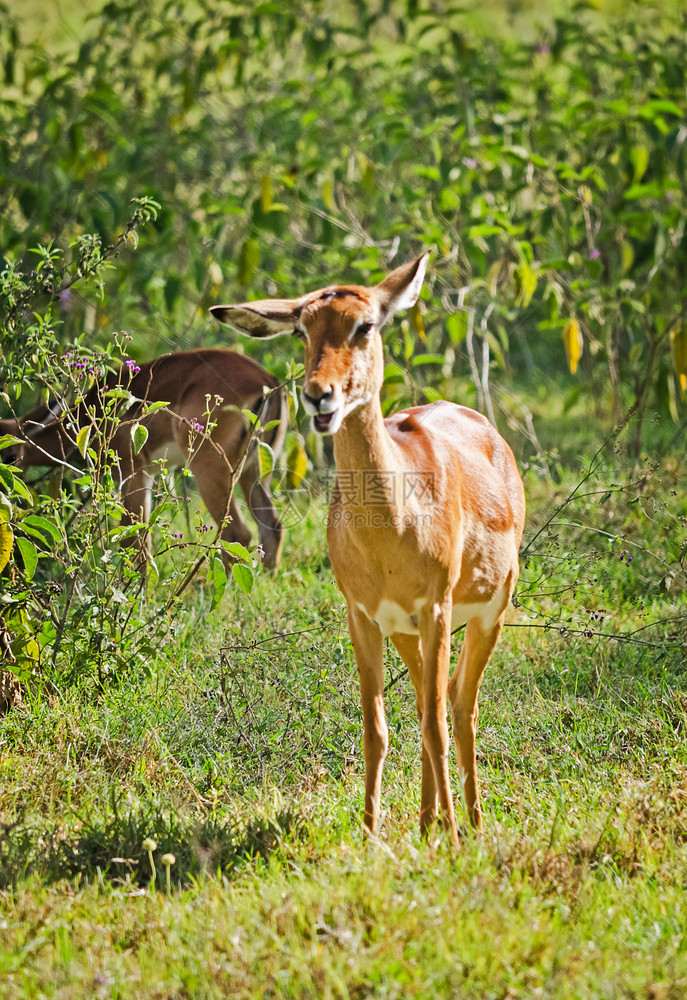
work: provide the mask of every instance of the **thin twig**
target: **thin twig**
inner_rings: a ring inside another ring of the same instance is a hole
[[[624,429],[635,412],[634,405],[628,411],[622,423],[613,429],[592,458],[587,472],[564,501],[555,508],[549,517],[528,542],[519,555],[522,561],[538,537],[551,525],[558,514],[575,499],[579,499],[578,493],[583,485],[598,470],[600,457],[610,443],[616,439]],[[592,495],[597,492],[609,492],[607,491],[593,491]]]

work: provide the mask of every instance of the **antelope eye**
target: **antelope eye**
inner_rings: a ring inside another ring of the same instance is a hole
[[[366,322],[359,325],[356,331],[356,336],[364,337],[369,335],[372,331],[374,327],[374,324],[370,322]]]
[[[301,340],[305,340],[305,331],[300,327],[295,327],[293,331],[294,336]]]

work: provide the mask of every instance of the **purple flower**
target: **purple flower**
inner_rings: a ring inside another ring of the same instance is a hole
[[[593,248],[590,253],[589,255],[589,259],[592,260],[599,258],[601,256],[600,252],[597,248]]]

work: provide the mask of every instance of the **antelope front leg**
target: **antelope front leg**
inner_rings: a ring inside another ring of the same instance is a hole
[[[421,724],[423,744],[432,766],[441,817],[450,832],[453,845],[458,847],[458,838],[454,815],[453,800],[450,786],[448,761],[449,745],[446,698],[450,663],[451,623],[452,604],[448,599],[423,613],[421,625],[421,642],[423,665],[423,715]]]
[[[415,690],[418,719],[422,730],[424,710],[423,705],[423,669],[419,638],[414,635],[396,633],[390,637],[408,670]],[[422,744],[422,774],[420,824],[421,835],[427,835],[436,819],[437,805],[437,792],[433,768],[423,739]]]
[[[388,746],[388,730],[385,717],[383,694],[383,640],[380,630],[362,613],[349,607],[348,614],[349,626],[358,668],[361,692],[364,726],[364,749],[366,769],[365,796],[365,826],[372,835],[377,832],[380,810],[381,785],[383,766]]]
[[[475,742],[478,714],[478,697],[480,684],[485,668],[497,642],[504,619],[503,614],[492,627],[484,629],[478,618],[467,623],[464,642],[456,669],[448,685],[448,691],[452,710],[454,739],[463,783],[465,803],[470,822],[478,831],[483,827],[478,785],[475,754]]]

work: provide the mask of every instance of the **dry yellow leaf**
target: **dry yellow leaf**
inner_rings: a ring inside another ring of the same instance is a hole
[[[410,310],[410,321],[421,342],[425,343],[425,332],[422,314],[420,306],[417,301]]]
[[[288,453],[287,460],[288,484],[293,488],[298,488],[307,473],[307,456],[305,450],[300,442],[295,442]]]
[[[271,179],[268,174],[263,174],[261,178],[261,192],[260,196],[261,200],[261,208],[263,213],[268,213],[271,209],[273,202],[273,192]]]
[[[687,390],[687,328],[682,322],[673,328],[670,335],[672,346],[674,366],[679,379],[681,389],[683,392]]]
[[[581,330],[578,322],[576,318],[572,317],[566,324],[563,330],[563,340],[570,372],[572,374],[576,373],[583,349],[583,340]]]
[[[13,534],[11,526],[6,521],[0,521],[0,572],[4,569],[9,559],[13,545]]]

